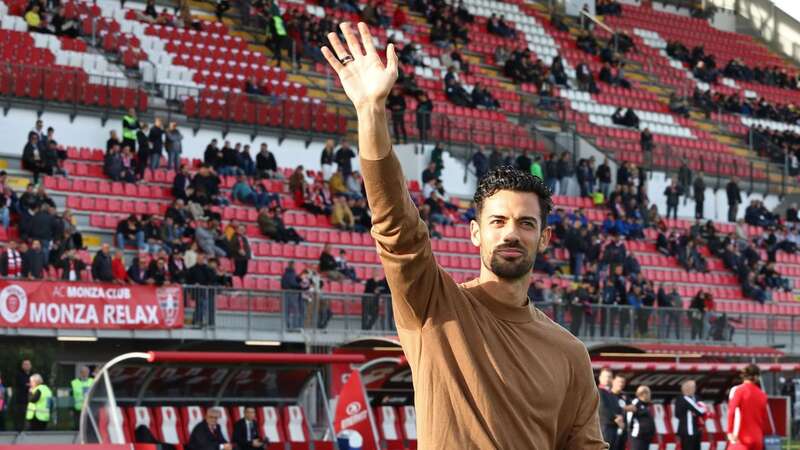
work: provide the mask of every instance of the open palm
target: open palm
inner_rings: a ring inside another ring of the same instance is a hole
[[[326,47],[322,48],[323,55],[339,77],[346,94],[353,104],[357,107],[370,104],[376,104],[384,102],[391,90],[397,77],[397,57],[393,44],[389,44],[386,51],[387,65],[383,64],[373,44],[373,38],[366,24],[358,23],[359,32],[361,39],[360,44],[349,23],[344,22],[340,26],[347,44],[347,48],[343,45],[335,33],[329,33],[328,38],[334,51]],[[352,57],[352,61],[342,64],[342,60],[348,59],[348,55]]]

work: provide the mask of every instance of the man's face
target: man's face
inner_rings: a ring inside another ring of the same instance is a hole
[[[41,249],[41,245],[40,241],[36,240],[34,240],[31,245],[31,246],[33,250],[37,250]]]
[[[22,370],[26,372],[28,372],[31,370],[32,366],[30,360],[23,360],[21,366]]]
[[[694,381],[693,380],[689,380],[682,385],[681,389],[683,394],[685,395],[692,396],[695,394],[696,390],[696,385]]]
[[[256,416],[256,412],[255,408],[250,407],[246,407],[248,408],[245,408],[245,419],[249,421],[254,421]]]
[[[103,244],[101,248],[102,248],[102,252],[107,255],[109,254],[110,249],[110,245],[108,244]]]
[[[623,391],[625,387],[626,381],[624,377],[618,376],[613,379],[611,388],[613,392],[617,393]]]
[[[530,275],[538,251],[546,249],[552,232],[546,227],[542,228],[539,200],[535,194],[502,190],[485,199],[478,219],[470,223],[472,244],[480,248],[482,265],[500,278],[512,280]]]
[[[220,414],[216,409],[212,408],[206,412],[206,422],[207,422],[209,426],[216,426],[219,418]]]
[[[642,401],[644,402],[648,402],[648,404],[651,400],[651,393],[649,389],[641,389],[637,390],[637,398]]]
[[[598,384],[601,386],[608,387],[612,384],[611,383],[613,377],[613,373],[609,370],[602,370],[599,375],[598,380]]]
[[[81,378],[87,378],[89,375],[89,368],[85,366],[83,367],[81,367],[80,372],[79,374]]]

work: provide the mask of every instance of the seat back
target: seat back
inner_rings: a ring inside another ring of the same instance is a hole
[[[169,444],[178,445],[186,441],[183,436],[181,423],[177,408],[169,406],[162,406],[154,409],[157,423],[157,431],[156,435],[161,441]]]
[[[227,442],[231,442],[233,421],[232,421],[227,408],[220,406],[215,406],[216,410],[220,412],[220,416],[218,420],[218,424],[223,435]]]
[[[270,406],[265,406],[258,409],[259,420],[263,436],[271,443],[280,443],[285,442],[285,440],[281,424],[280,416],[276,407]]]
[[[401,409],[401,419],[403,432],[407,440],[412,441],[417,440],[416,415],[414,406],[403,406]]]
[[[148,407],[137,406],[135,407],[127,408],[127,416],[130,427],[129,427],[132,433],[131,437],[135,439],[135,431],[140,426],[144,426],[148,428],[154,437],[158,435],[155,431],[155,421],[152,413]]]
[[[204,410],[202,406],[188,406],[182,408],[181,412],[183,424],[183,430],[185,438],[185,442],[188,442],[191,434],[196,425],[203,421],[204,421]]]
[[[378,426],[381,437],[387,441],[402,440],[402,438],[399,426],[399,419],[393,406],[381,406],[377,408],[377,415],[379,426]]]
[[[306,430],[304,413],[301,407],[297,405],[292,405],[284,407],[284,417],[287,435],[287,440],[290,442],[308,442],[309,438],[307,435]]]

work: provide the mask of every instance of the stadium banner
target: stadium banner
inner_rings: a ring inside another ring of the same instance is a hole
[[[334,419],[334,428],[336,435],[340,438],[344,437],[348,440],[349,448],[353,450],[380,450],[377,438],[377,434],[371,409],[368,402],[359,370],[353,370],[342,388],[337,401]]]
[[[0,327],[27,328],[104,329],[163,329],[182,328],[184,314],[181,286],[157,286],[119,285],[101,283],[0,280]]]

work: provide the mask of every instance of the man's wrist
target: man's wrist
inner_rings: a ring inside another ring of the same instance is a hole
[[[385,103],[385,99],[381,100],[375,101],[369,101],[356,105],[356,113],[360,121],[363,118],[373,117],[376,115],[385,115],[386,109]]]

